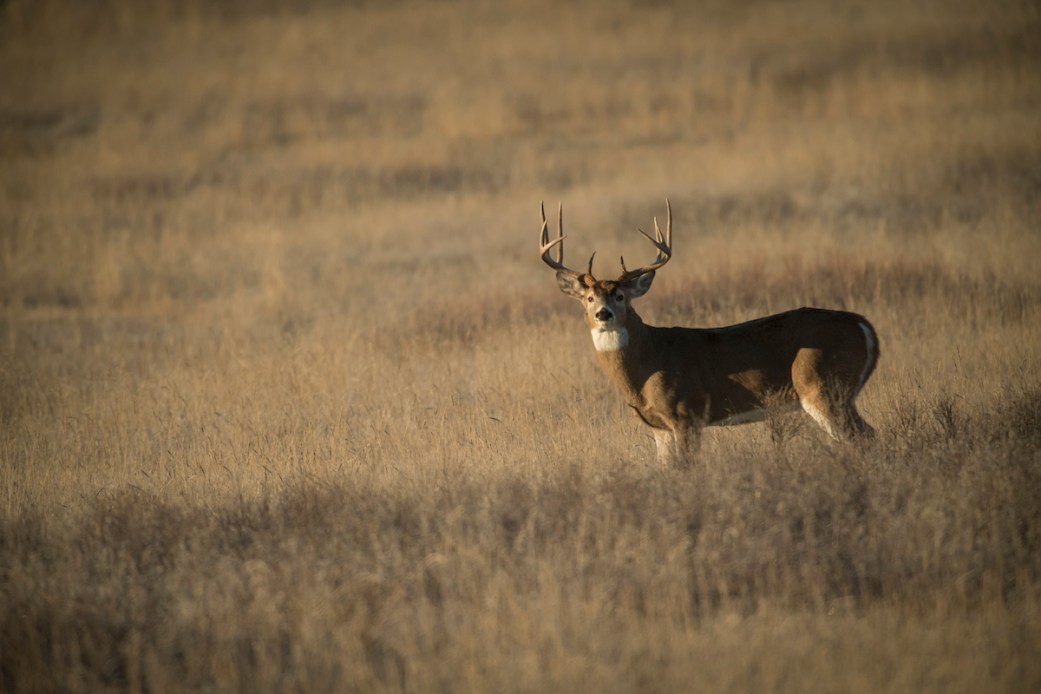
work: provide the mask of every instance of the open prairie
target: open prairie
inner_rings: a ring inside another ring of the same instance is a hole
[[[1041,6],[1034,2],[645,1],[236,2],[6,0],[0,9],[0,691],[528,691],[1016,692],[1041,689]],[[666,195],[673,203],[675,256],[637,306],[648,323],[716,327],[807,304],[862,312],[880,333],[882,357],[858,404],[878,438],[864,447],[831,443],[805,415],[777,416],[762,424],[708,430],[693,470],[658,470],[653,439],[598,368],[580,309],[538,259],[539,202],[564,203],[570,263],[598,250],[596,270],[611,275],[617,256],[649,263],[653,250],[633,229],[663,215]]]

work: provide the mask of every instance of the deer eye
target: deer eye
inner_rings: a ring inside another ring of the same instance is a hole
[[[592,296],[588,296],[587,298],[587,302],[590,303],[591,303],[594,301],[594,297]]]
[[[620,293],[619,293],[615,295],[615,299],[618,301],[623,301],[624,299],[624,294]]]

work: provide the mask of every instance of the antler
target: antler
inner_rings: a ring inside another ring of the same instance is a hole
[[[540,256],[547,265],[554,269],[568,274],[577,278],[583,274],[566,267],[563,263],[563,240],[567,237],[563,235],[562,210],[562,203],[558,209],[558,237],[550,241],[547,221],[544,208],[544,204],[540,203],[541,215]],[[592,264],[595,253],[590,258],[588,268],[585,274],[592,278]],[[553,247],[558,247],[555,260],[549,255]]]
[[[654,223],[655,237],[652,237],[641,229],[636,230],[651,241],[658,250],[657,256],[653,264],[633,270],[627,270],[624,263],[624,257],[621,258],[622,274],[617,281],[621,282],[626,281],[655,270],[661,267],[671,259],[672,251],[672,244],[671,237],[672,223],[671,204],[666,197],[667,213],[667,222],[664,237],[654,217]]]

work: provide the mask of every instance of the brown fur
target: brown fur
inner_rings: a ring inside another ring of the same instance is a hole
[[[582,301],[590,330],[605,328],[628,331],[628,344],[621,349],[596,352],[602,368],[622,391],[627,403],[643,422],[655,429],[661,463],[686,462],[696,450],[702,427],[724,424],[738,416],[753,422],[770,407],[801,404],[832,437],[846,439],[873,432],[855,409],[854,398],[874,369],[879,355],[877,334],[865,317],[854,313],[816,308],[801,308],[726,327],[702,329],[679,327],[663,328],[645,324],[630,304],[649,289],[654,272],[621,281],[594,281],[588,274],[578,277],[558,271],[560,289]],[[596,317],[605,308],[612,318],[606,323]]]

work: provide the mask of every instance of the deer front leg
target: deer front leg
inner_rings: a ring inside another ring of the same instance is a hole
[[[673,433],[676,453],[675,464],[680,467],[688,468],[694,465],[700,446],[700,426],[683,422],[679,422]]]
[[[657,458],[659,466],[664,470],[672,466],[676,457],[675,452],[675,439],[672,431],[667,429],[652,429],[654,436],[657,452]]]
[[[693,464],[700,445],[700,431],[698,427],[681,423],[674,429],[653,429],[657,451],[657,457],[659,465],[663,469],[671,467],[688,467]]]

